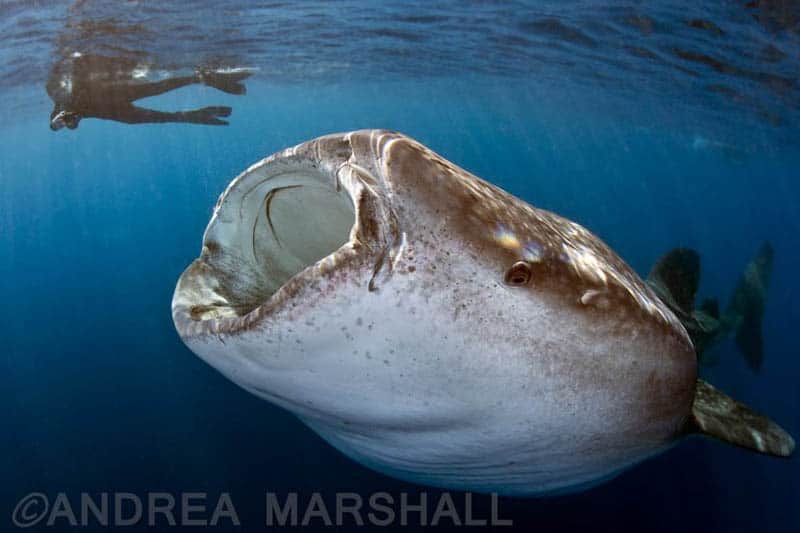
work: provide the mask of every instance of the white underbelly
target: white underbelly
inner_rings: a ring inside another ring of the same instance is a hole
[[[312,311],[277,318],[263,329],[225,339],[224,357],[218,341],[212,338],[192,348],[229,378],[255,394],[289,409],[338,449],[363,464],[396,477],[444,487],[512,494],[548,492],[601,479],[666,447],[671,435],[658,427],[632,439],[640,422],[630,415],[641,383],[625,383],[659,370],[653,354],[636,352],[647,349],[647,342],[625,343],[616,337],[598,338],[591,325],[554,306],[525,307],[525,337],[521,339],[516,309],[492,309],[491,300],[460,299],[481,308],[453,308],[452,299],[409,289],[400,304],[377,293],[350,295],[351,301],[328,300]],[[495,318],[476,326],[477,315]]]

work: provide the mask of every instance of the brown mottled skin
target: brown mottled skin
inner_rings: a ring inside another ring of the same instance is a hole
[[[432,215],[428,219],[441,221],[439,228],[429,228],[431,235],[455,231],[472,258],[498,265],[497,279],[501,279],[505,270],[524,258],[514,252],[498,245],[488,228],[505,227],[522,242],[535,241],[543,247],[540,262],[530,263],[532,280],[525,288],[535,299],[544,291],[581,313],[600,315],[607,335],[636,336],[642,328],[650,328],[674,346],[665,346],[663,357],[675,357],[675,367],[685,367],[684,371],[672,376],[652,374],[641,389],[641,405],[653,418],[672,417],[679,412],[687,414],[692,401],[695,376],[693,348],[684,329],[637,274],[602,241],[582,227],[553,213],[533,207],[501,189],[470,174],[419,144],[405,137],[394,145],[384,164],[394,178],[393,190],[396,195],[414,198],[409,210],[402,203],[397,211],[400,219],[419,217],[419,209],[425,209]],[[564,261],[562,251],[564,246],[585,246],[599,257],[607,277],[605,282],[593,272],[574,268]],[[655,311],[642,308],[635,295],[656,302]],[[586,304],[581,303],[581,296],[591,290],[600,292],[600,296]],[[436,261],[444,268],[451,258],[439,256]],[[600,376],[590,374],[586,378],[593,380]]]

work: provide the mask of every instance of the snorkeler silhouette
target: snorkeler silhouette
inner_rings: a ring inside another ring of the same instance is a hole
[[[229,94],[241,95],[247,91],[241,81],[251,75],[252,71],[242,70],[223,72],[208,70],[198,70],[193,74],[149,82],[145,77],[146,71],[141,63],[127,58],[114,58],[96,55],[74,54],[54,65],[47,83],[47,91],[54,103],[50,119],[50,128],[55,131],[65,126],[70,129],[75,129],[82,118],[96,118],[113,120],[130,124],[174,122],[213,125],[228,125],[218,117],[228,117],[233,109],[223,106],[215,106],[185,111],[165,112],[134,106],[136,100],[157,95],[192,84],[204,84]]]
[[[685,248],[678,248],[670,251],[657,262],[651,271],[647,281],[659,296],[679,318],[692,339],[700,362],[704,363],[703,355],[709,348],[729,335],[734,333],[736,343],[751,370],[758,373],[763,361],[763,342],[761,325],[772,268],[774,252],[770,244],[765,242],[754,259],[749,263],[737,284],[726,309],[721,313],[717,299],[706,299],[697,309],[693,306],[700,279],[700,258],[696,251]]]

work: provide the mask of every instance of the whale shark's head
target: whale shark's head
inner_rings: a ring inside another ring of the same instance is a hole
[[[364,463],[397,476],[446,486],[517,493],[538,492],[582,483],[608,475],[668,445],[681,433],[690,410],[696,373],[695,353],[685,330],[669,310],[622,260],[586,229],[556,215],[535,208],[459,168],[402,134],[374,130],[322,137],[271,156],[247,169],[222,193],[206,231],[201,254],[181,276],[173,300],[173,317],[180,336],[195,353],[247,390],[291,410],[340,449]]]

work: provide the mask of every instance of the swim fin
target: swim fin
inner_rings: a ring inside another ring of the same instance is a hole
[[[226,93],[236,95],[242,95],[246,93],[246,87],[241,81],[252,75],[252,71],[215,72],[217,71],[201,70],[199,73],[200,78],[204,84]]]
[[[212,106],[184,112],[183,113],[186,122],[198,124],[213,125],[228,125],[228,122],[219,118],[220,117],[229,117],[232,111],[232,108],[225,106]]]
[[[690,433],[705,434],[735,445],[772,456],[790,457],[795,449],[795,441],[786,431],[765,416],[759,414],[728,396],[703,380],[697,379],[695,396],[687,429]]]

